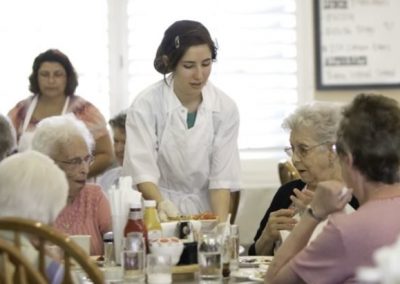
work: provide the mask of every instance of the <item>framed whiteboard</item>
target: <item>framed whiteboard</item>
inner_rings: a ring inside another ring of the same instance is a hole
[[[392,88],[400,88],[400,0],[314,0],[316,67],[317,89],[343,89]]]

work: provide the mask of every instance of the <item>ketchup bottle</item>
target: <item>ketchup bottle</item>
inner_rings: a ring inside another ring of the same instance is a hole
[[[145,241],[147,250],[148,248],[148,240],[146,227],[145,227],[143,219],[142,207],[141,204],[131,204],[127,222],[124,231],[124,236],[126,237],[128,233],[134,232],[138,232],[143,234]]]

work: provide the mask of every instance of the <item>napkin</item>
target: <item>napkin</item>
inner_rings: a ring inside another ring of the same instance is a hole
[[[128,219],[130,204],[134,203],[141,204],[142,202],[142,193],[132,188],[132,178],[129,176],[124,176],[119,178],[118,187],[114,185],[111,188],[107,193],[110,201],[112,215],[112,219],[114,239],[115,258],[117,263],[120,264],[120,258],[122,247],[123,237],[123,232]]]

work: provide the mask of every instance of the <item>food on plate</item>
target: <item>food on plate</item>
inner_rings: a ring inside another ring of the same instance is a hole
[[[169,220],[173,220],[177,221],[182,220],[213,220],[217,218],[217,217],[214,213],[210,212],[203,212],[203,213],[191,215],[183,215],[175,217],[169,217]]]

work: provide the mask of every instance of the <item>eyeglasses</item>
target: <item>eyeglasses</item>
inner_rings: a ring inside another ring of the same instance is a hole
[[[87,165],[91,165],[92,164],[94,160],[94,156],[90,154],[83,158],[79,157],[68,160],[55,160],[57,161],[71,167],[79,166],[83,164]]]
[[[294,153],[296,152],[299,156],[303,158],[307,156],[312,150],[322,145],[329,143],[330,142],[324,142],[316,145],[310,146],[309,146],[302,144],[292,147],[288,147],[284,148],[285,153],[290,157],[293,157]]]

